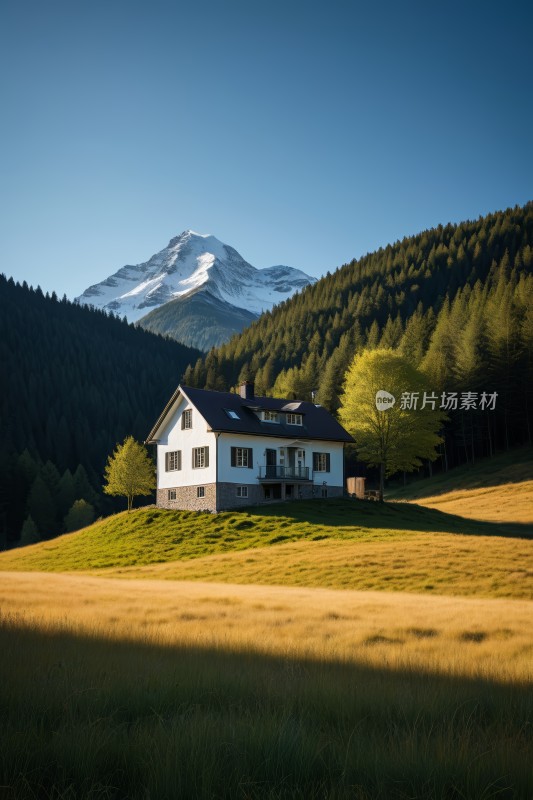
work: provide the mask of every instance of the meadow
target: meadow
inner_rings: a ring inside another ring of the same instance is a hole
[[[533,484],[532,473],[533,451],[532,447],[522,447],[489,459],[484,459],[473,465],[464,465],[429,479],[417,480],[404,487],[393,487],[387,493],[387,499],[405,499],[423,506],[466,518],[504,524],[508,530],[514,530],[514,524],[533,526]]]
[[[473,520],[443,511],[456,479],[402,489],[397,499],[382,506],[352,500],[300,503],[216,515],[144,509],[107,518],[78,533],[0,555],[0,798],[7,800],[164,800],[204,798],[353,798],[357,800],[530,800],[533,793],[533,507],[529,503],[531,468],[517,460],[492,473],[486,464],[466,478],[460,491],[485,493]],[[511,487],[518,501],[491,521]],[[420,495],[408,503],[407,491]]]
[[[2,716],[0,735],[0,784],[5,798],[143,798],[458,798],[530,798],[533,794],[532,601],[427,597],[398,593],[360,592],[159,581],[128,581],[77,575],[2,573],[0,692]]]

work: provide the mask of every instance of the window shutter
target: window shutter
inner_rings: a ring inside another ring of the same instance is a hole
[[[208,467],[209,465],[209,446],[205,446],[204,450],[205,452],[205,467]]]
[[[169,471],[169,452],[165,453],[165,471]]]
[[[231,447],[231,466],[234,467],[236,466],[236,447]]]
[[[195,452],[196,452],[195,448],[192,448],[192,468],[195,468]]]
[[[316,471],[317,469],[318,463],[318,454],[317,452],[313,452],[313,471]]]
[[[326,472],[330,472],[330,453],[327,453],[326,456]]]
[[[252,448],[248,448],[248,468],[253,469],[253,450]]]
[[[180,470],[182,469],[182,451],[180,450],[181,451],[177,451],[177,469]]]
[[[184,427],[184,415],[182,411],[181,420],[181,428],[183,431]]]

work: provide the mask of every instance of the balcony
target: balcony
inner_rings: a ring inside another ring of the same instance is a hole
[[[261,481],[309,481],[310,477],[309,473],[310,471],[309,467],[297,466],[269,466],[260,466],[258,479]]]

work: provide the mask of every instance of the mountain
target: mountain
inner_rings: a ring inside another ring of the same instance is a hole
[[[232,247],[221,242],[213,236],[200,234],[187,230],[170,241],[168,246],[145,262],[135,266],[126,265],[105,280],[88,288],[76,300],[80,303],[111,311],[152,331],[166,334],[186,344],[207,349],[226,341],[265,311],[291,296],[297,291],[314,282],[314,279],[297,269],[282,265],[261,269],[254,268]]]

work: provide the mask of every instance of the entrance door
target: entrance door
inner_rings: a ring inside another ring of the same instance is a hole
[[[297,452],[296,464],[297,472],[298,477],[305,477],[305,451],[302,449],[298,449]]]
[[[266,449],[266,478],[276,478],[276,449]]]

